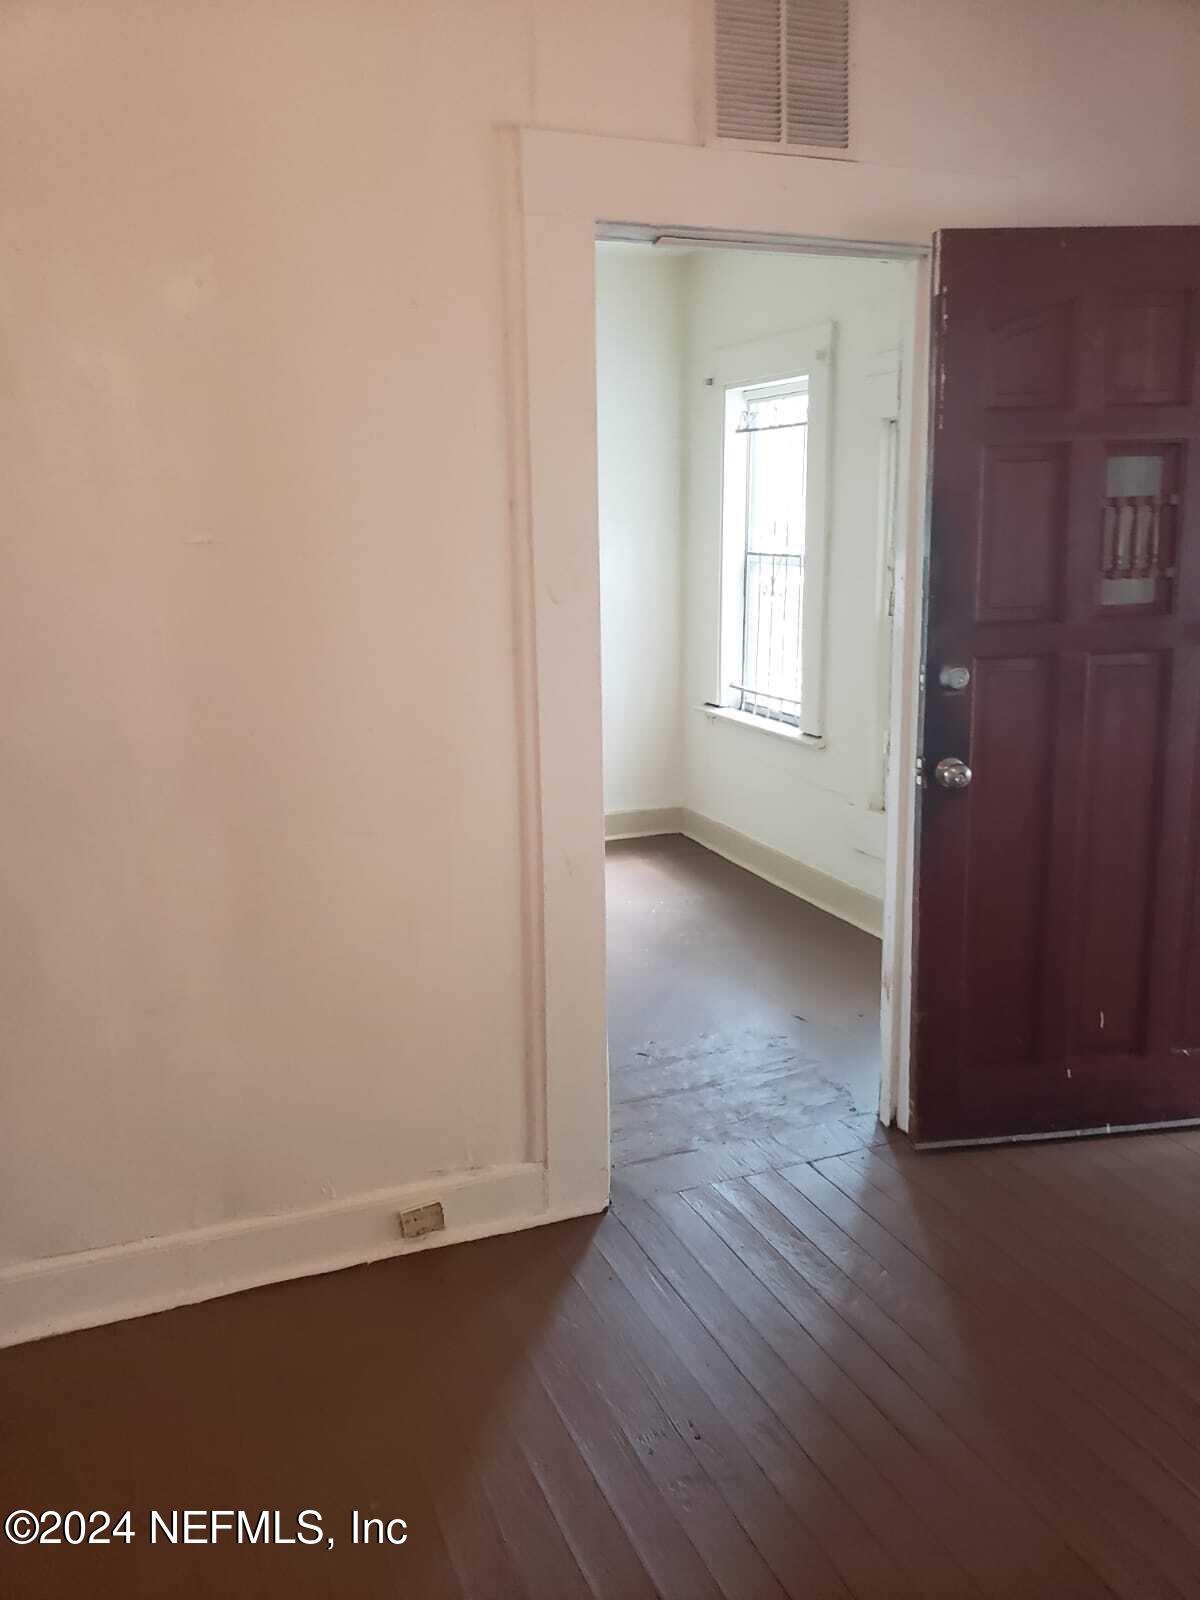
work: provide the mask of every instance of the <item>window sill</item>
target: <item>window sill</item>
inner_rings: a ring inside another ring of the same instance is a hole
[[[824,736],[805,733],[798,729],[732,708],[705,704],[697,708],[710,720],[731,723],[774,738],[782,740],[795,747],[821,751],[827,746]]]

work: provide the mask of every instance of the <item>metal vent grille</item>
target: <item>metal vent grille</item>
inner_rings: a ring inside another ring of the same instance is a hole
[[[779,143],[782,138],[783,116],[782,83],[782,0],[716,0],[715,24],[717,129],[719,136],[761,142]]]
[[[849,0],[715,0],[716,130],[719,137],[782,146],[812,146],[846,149],[849,144]]]
[[[849,141],[849,0],[787,0],[785,75],[786,109],[786,143],[845,148]]]

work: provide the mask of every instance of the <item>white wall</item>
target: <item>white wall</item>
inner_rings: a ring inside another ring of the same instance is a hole
[[[903,263],[702,250],[675,257],[643,245],[601,244],[597,251],[597,371],[605,812],[685,807],[879,899],[883,888],[884,819],[877,807],[881,744],[878,602],[880,571],[878,485],[881,433],[871,376],[888,353],[898,356],[911,344],[913,268]],[[824,322],[836,325],[826,644],[825,748],[816,749],[699,713],[704,703],[719,696],[720,512],[714,489],[722,444],[705,382],[721,349]]]
[[[30,1283],[89,1249],[303,1213],[439,1173],[457,1174],[542,1154],[540,892],[526,529],[519,515],[526,445],[514,126],[532,124],[688,144],[698,139],[700,29],[694,0],[302,0],[25,0],[0,11],[0,147],[5,153],[0,293],[7,376],[0,402],[6,534],[0,554],[0,794],[4,839],[0,965],[0,1252]],[[1180,0],[857,0],[854,105],[859,155],[902,175],[997,175],[1028,220],[1055,220],[1085,191],[1106,196],[1098,220],[1195,219],[1200,13]],[[0,1333],[18,1329],[12,1276],[0,1285]],[[210,1270],[188,1292],[211,1293],[224,1281]]]
[[[899,262],[702,250],[693,258],[689,284],[689,485],[686,546],[685,805],[851,887],[883,896],[883,817],[870,809],[880,752],[878,591],[880,562],[878,496],[881,424],[873,411],[870,375],[883,355],[911,344],[913,267]],[[824,321],[835,324],[831,489],[825,635],[824,748],[813,748],[760,729],[706,716],[698,708],[719,695],[720,508],[712,493],[712,457],[722,449],[704,384],[717,351]]]
[[[602,243],[597,246],[597,398],[605,811],[609,814],[680,806],[682,802],[681,640],[685,269],[689,258],[662,254],[647,246]]]

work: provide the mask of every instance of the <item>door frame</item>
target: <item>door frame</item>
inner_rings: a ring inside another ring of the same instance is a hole
[[[919,798],[914,779],[919,733],[928,511],[931,245],[939,227],[1112,224],[1112,197],[1101,180],[1077,186],[1069,203],[1009,177],[937,172],[526,129],[517,131],[514,157],[522,223],[509,265],[514,318],[526,335],[513,351],[514,487],[522,577],[517,619],[533,700],[524,801],[530,962],[532,1155],[545,1163],[548,1214],[586,1214],[607,1204],[609,1185],[595,356],[595,243],[598,230],[713,231],[735,242],[919,256],[915,343],[903,401],[911,418],[908,481],[898,532],[884,934],[882,1115],[908,1126],[915,851]],[[1137,198],[1126,223],[1162,221],[1151,199]]]

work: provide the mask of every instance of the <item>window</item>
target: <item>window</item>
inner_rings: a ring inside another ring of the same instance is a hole
[[[1143,446],[1110,446],[1106,462],[1101,545],[1100,604],[1103,608],[1128,606],[1162,609],[1169,605],[1175,573],[1175,523],[1178,512],[1179,445],[1151,444]]]
[[[785,336],[774,350],[748,346],[744,352],[730,352],[732,370],[743,375],[761,363],[754,381],[722,382],[722,442],[721,681],[718,705],[804,736],[820,737],[820,679],[824,568],[825,460],[827,449],[830,328],[817,343],[794,335]],[[791,354],[796,365],[780,376],[780,364]]]
[[[740,680],[730,685],[737,709],[799,726],[802,682],[801,642],[803,605],[808,423],[808,377],[803,375],[776,387],[730,391],[727,398],[726,473],[744,482],[744,511],[740,539],[743,546],[741,611],[742,640]]]

